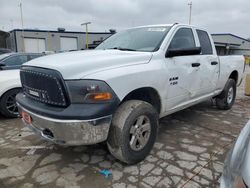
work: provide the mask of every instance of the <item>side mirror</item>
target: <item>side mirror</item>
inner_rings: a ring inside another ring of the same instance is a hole
[[[1,63],[0,64],[0,71],[4,69],[3,68],[5,65]]]
[[[201,52],[201,47],[194,47],[192,48],[182,48],[172,49],[168,49],[165,55],[165,57],[183,56],[190,55],[199,55]]]
[[[0,64],[0,70],[4,70],[3,69],[2,67],[7,66],[5,64],[1,63]]]

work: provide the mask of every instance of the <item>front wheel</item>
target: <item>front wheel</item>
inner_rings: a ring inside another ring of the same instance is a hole
[[[143,101],[135,100],[132,100],[125,102],[119,107],[114,116],[112,122],[107,143],[109,150],[113,156],[119,159],[119,160],[128,164],[133,164],[141,161],[148,155],[152,148],[154,144],[157,135],[158,121],[158,114],[152,105]]]
[[[236,95],[236,84],[235,80],[231,79],[229,79],[226,84],[224,89],[220,95],[216,97],[216,104],[217,108],[224,110],[226,110],[230,109],[233,105],[235,101]]]

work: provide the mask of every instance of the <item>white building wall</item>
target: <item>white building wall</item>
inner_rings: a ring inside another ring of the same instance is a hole
[[[24,31],[24,38],[27,38],[40,39],[45,41],[45,51],[51,51],[58,52],[62,50],[61,46],[61,42],[60,38],[63,37],[72,37],[76,39],[77,43],[77,50],[85,49],[86,47],[86,35],[85,33],[73,32],[62,32],[42,31],[36,30],[38,31]],[[16,31],[11,31],[11,35],[10,39],[11,43],[14,43],[14,45],[10,45],[14,47],[15,47],[14,51],[21,52],[25,51],[25,46],[24,41],[22,37],[22,33],[21,29]],[[104,40],[105,39],[111,35],[111,33],[89,33],[88,35],[89,37],[88,42],[89,40],[89,44],[91,44],[95,41],[98,41],[102,39]],[[29,48],[26,44],[26,49]],[[67,48],[65,46],[65,44],[63,48]]]

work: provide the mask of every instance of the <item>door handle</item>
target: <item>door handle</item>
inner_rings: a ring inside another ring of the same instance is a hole
[[[215,61],[214,61],[210,63],[212,64],[210,65],[217,65],[219,63]]]
[[[192,67],[199,67],[200,65],[200,63],[192,63]]]

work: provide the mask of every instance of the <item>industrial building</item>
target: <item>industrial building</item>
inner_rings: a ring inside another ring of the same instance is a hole
[[[214,41],[218,55],[242,55],[249,56],[250,58],[250,40],[234,35],[230,33],[222,33],[220,34],[212,34],[212,37]]]
[[[7,47],[6,40],[6,39],[9,35],[9,33],[4,31],[0,30],[0,48],[6,48]]]
[[[62,28],[60,28],[56,31],[48,30],[26,29],[23,30],[19,29],[15,29],[10,31],[8,36],[6,39],[6,47],[13,51],[20,52],[31,52],[38,53],[48,51],[58,52],[76,50],[86,49],[86,32],[80,32],[66,31]],[[101,42],[112,34],[111,32],[88,32],[88,43],[89,48],[93,48]]]

